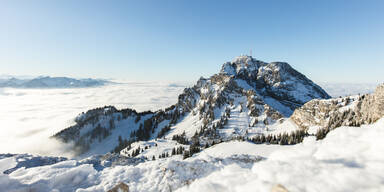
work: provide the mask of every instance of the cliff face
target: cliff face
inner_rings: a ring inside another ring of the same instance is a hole
[[[379,86],[378,86],[373,94],[368,94],[360,96],[348,97],[335,99],[321,100],[315,99],[305,104],[301,107],[295,110],[293,114],[290,118],[292,120],[303,129],[307,129],[312,126],[318,126],[324,128],[334,128],[345,125],[346,126],[359,126],[362,124],[369,124],[374,122],[384,116],[384,84]]]

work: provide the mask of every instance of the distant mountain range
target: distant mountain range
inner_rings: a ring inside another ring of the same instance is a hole
[[[0,78],[0,87],[24,88],[75,88],[88,87],[101,86],[111,82],[106,80],[86,78],[87,79],[77,79],[65,77],[59,77],[39,76],[41,77],[31,78],[22,78],[10,77]]]

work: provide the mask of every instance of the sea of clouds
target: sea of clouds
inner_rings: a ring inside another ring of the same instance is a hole
[[[86,88],[56,89],[30,89],[0,88],[0,153],[29,153],[43,155],[51,155],[70,156],[66,149],[68,147],[50,138],[50,136],[67,127],[74,124],[74,118],[80,113],[90,109],[107,105],[113,105],[119,109],[124,108],[132,108],[138,111],[152,110],[156,110],[164,108],[176,103],[179,95],[187,85],[178,83],[169,83],[149,82],[145,83],[131,82],[125,82],[98,87]]]
[[[378,85],[379,84],[373,83],[319,83],[319,87],[320,85],[329,95],[333,97],[337,97],[342,96],[340,97],[352,95],[365,94],[372,93]]]
[[[57,89],[32,89],[0,88],[0,153],[29,153],[42,155],[65,156],[71,156],[67,149],[70,147],[49,138],[54,134],[63,129],[74,124],[74,119],[77,115],[90,109],[107,105],[112,105],[118,108],[132,108],[138,111],[155,110],[165,108],[177,102],[178,95],[182,92],[184,88],[192,85],[192,83],[186,82],[181,83],[159,82],[123,82],[99,87],[85,88]],[[321,84],[328,93],[334,97],[354,94],[372,92],[377,85],[372,84]]]

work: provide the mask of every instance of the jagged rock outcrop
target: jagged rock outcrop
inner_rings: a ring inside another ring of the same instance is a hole
[[[107,192],[129,192],[129,186],[126,184],[122,182],[120,183],[112,188],[112,189]]]
[[[358,110],[356,111],[358,116],[360,116],[362,120],[366,121],[364,122],[372,123],[376,121],[380,118],[384,116],[384,84],[383,84],[379,86],[378,86],[373,94],[368,95],[362,99],[361,105],[357,105]]]
[[[362,124],[369,124],[374,122],[384,116],[384,83],[383,85],[378,86],[373,94],[368,94],[360,96],[348,97],[340,98],[336,99],[322,100],[315,99],[307,103],[301,107],[295,110],[293,114],[290,118],[303,129],[307,129],[312,126],[319,126],[319,127],[331,129],[342,126],[359,126]]]

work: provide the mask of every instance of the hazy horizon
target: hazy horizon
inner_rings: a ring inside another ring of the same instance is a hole
[[[186,81],[196,81],[200,76],[207,77],[218,72],[222,64],[242,54],[250,54],[251,49],[254,58],[267,62],[278,61],[287,62],[314,82],[373,83],[384,82],[384,76],[380,75],[384,68],[384,25],[382,21],[384,17],[384,2],[376,0],[364,1],[321,1],[315,2],[301,1],[294,4],[288,1],[236,1],[236,5],[230,1],[139,1],[116,1],[112,3],[101,1],[46,1],[42,0],[34,1],[16,0],[18,1],[2,1],[0,8],[0,27],[8,30],[0,30],[0,73],[15,75],[39,75],[79,77],[127,79],[137,81],[179,80]]]

